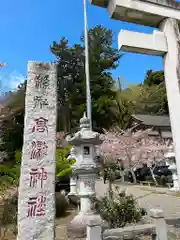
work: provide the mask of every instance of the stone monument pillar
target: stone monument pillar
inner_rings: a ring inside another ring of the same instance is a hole
[[[21,172],[19,188],[18,211],[18,240],[55,240],[55,189],[56,143],[56,96],[57,82],[56,65],[48,63],[28,62],[28,76],[26,93],[25,108],[24,133],[24,140],[22,154]]]
[[[79,191],[78,195],[80,199],[80,210],[77,216],[73,219],[68,227],[69,236],[84,237],[86,234],[86,227],[89,219],[100,219],[100,216],[96,214],[93,201],[91,200],[96,196],[95,189],[95,184],[97,167],[96,158],[96,146],[102,143],[99,133],[90,130],[90,123],[89,118],[88,120],[85,115],[80,121],[80,131],[76,132],[72,138],[67,139],[70,144],[74,146],[76,158],[76,162],[73,166],[74,172],[78,175],[79,179]]]

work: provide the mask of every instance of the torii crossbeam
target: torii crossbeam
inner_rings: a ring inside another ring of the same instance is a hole
[[[111,17],[111,18],[127,22],[130,22],[154,27],[158,27],[161,21],[162,21],[166,18],[174,18],[178,20],[180,20],[180,2],[176,2],[175,0],[90,0],[90,2],[94,5],[107,8],[108,11]]]

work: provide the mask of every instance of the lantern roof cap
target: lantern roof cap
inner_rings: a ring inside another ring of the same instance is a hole
[[[90,128],[90,120],[87,118],[85,113],[84,112],[83,118],[80,119],[80,130],[74,134],[75,135],[71,137],[69,136],[67,137],[67,141],[72,145],[76,145],[88,144],[99,145],[103,142],[102,141],[100,138],[100,134],[97,132],[92,131]]]

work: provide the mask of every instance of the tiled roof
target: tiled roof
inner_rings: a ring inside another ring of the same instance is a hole
[[[133,114],[135,115],[132,115],[133,118],[143,123],[144,125],[153,126],[169,127],[171,126],[169,116],[165,116],[151,115]]]

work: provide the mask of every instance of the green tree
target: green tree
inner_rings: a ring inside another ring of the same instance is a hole
[[[151,102],[153,98],[155,103],[156,100],[156,104],[158,107],[157,102],[159,104],[159,107],[156,113],[163,114],[168,114],[169,110],[168,109],[168,104],[166,90],[165,82],[164,71],[162,70],[153,72],[151,69],[147,71],[145,79],[143,84],[146,86],[152,87],[153,91],[151,100]]]
[[[82,114],[84,110],[84,104],[83,100],[85,99],[85,93],[83,90],[83,84],[82,80],[84,76],[84,63],[83,48],[80,44],[76,44],[69,48],[68,42],[65,38],[61,38],[59,43],[53,42],[52,46],[50,47],[53,54],[55,55],[58,66],[58,79],[57,83],[58,93],[58,131],[63,130],[67,132],[71,130],[77,123],[77,119],[79,119]]]
[[[164,83],[165,79],[164,78],[164,72],[163,70],[159,71],[157,71],[153,72],[151,68],[150,70],[147,71],[146,74],[144,82],[144,85],[150,86],[154,85],[158,85],[162,83]]]
[[[101,26],[97,26],[89,30],[89,52],[90,72],[92,103],[93,126],[99,129],[111,127],[117,119],[116,115],[112,109],[115,105],[115,99],[116,95],[113,89],[114,82],[112,77],[111,70],[115,69],[118,65],[118,61],[121,56],[116,48],[113,48],[113,35],[112,31]],[[85,61],[84,41],[82,36],[79,43],[69,47],[68,41],[64,38],[61,38],[59,43],[53,42],[50,48],[55,57],[58,68],[58,130],[71,131],[78,126],[79,120],[82,116],[85,110],[86,100],[86,91],[84,65]],[[19,85],[16,91],[9,94],[6,100],[6,114],[2,117],[1,115],[1,126],[3,142],[1,148],[8,151],[9,155],[14,156],[15,149],[21,149],[23,140],[24,117],[25,109],[25,93],[27,81],[23,82],[25,83]]]
[[[0,147],[1,151],[5,151],[8,155],[10,160],[15,160],[15,153],[16,149],[21,150],[23,142],[24,117],[25,102],[25,98],[26,80],[24,83],[19,85],[17,91],[12,93],[9,93],[5,102],[5,108],[4,112],[2,116],[0,116],[1,126],[1,135],[2,143]]]
[[[118,78],[115,87],[115,105],[113,109],[114,113],[114,114],[116,117],[116,123],[118,127],[118,128],[123,129],[125,130],[131,126],[132,122],[132,111],[131,107],[130,100],[124,92],[125,92],[122,87],[122,83],[121,78]]]
[[[164,75],[164,71],[157,71],[153,72],[151,69],[146,72],[145,80],[142,84],[134,85],[130,85],[125,89],[121,91],[119,91],[118,97],[118,101],[122,101],[122,100],[129,104],[127,106],[128,111],[131,115],[132,113],[147,114],[160,114],[158,115],[168,114],[168,105],[166,91]]]
[[[115,94],[112,88],[114,83],[112,76],[111,70],[115,69],[118,65],[118,61],[121,56],[116,48],[113,48],[113,35],[112,31],[101,26],[97,26],[89,30],[89,53],[90,73],[92,104],[92,108],[93,126],[98,129],[110,127],[115,121],[115,117],[111,108],[114,104]],[[86,91],[84,67],[85,60],[84,45],[84,39],[82,36],[80,44],[76,44],[71,47],[68,45],[68,41],[63,38],[62,37],[59,43],[53,42],[51,49],[52,53],[55,55],[58,66],[58,90],[59,112],[59,117],[63,115],[65,120],[63,122],[59,121],[59,127],[69,131],[76,126],[84,111],[85,111],[86,97],[85,95]]]
[[[112,89],[114,85],[114,79],[113,81],[111,70],[115,70],[118,65],[118,61],[121,56],[116,48],[112,48],[113,42],[113,32],[110,30],[101,26],[97,26],[94,28],[89,30],[89,37],[90,69],[91,83],[92,103],[92,113],[94,121],[94,125],[100,128],[102,127],[107,128],[111,126],[115,121],[113,113],[111,109],[113,105],[115,98],[115,94]]]
[[[136,113],[143,114],[158,114],[160,115],[164,114],[168,114],[168,106],[166,94],[166,90],[164,82],[162,82],[158,85],[151,85],[149,86],[145,84],[134,85],[130,85],[125,89],[121,91],[118,91],[117,96],[117,101],[120,106],[123,106],[124,112],[126,114],[122,114],[120,120],[123,116],[127,125],[128,126],[131,122],[131,115]]]

